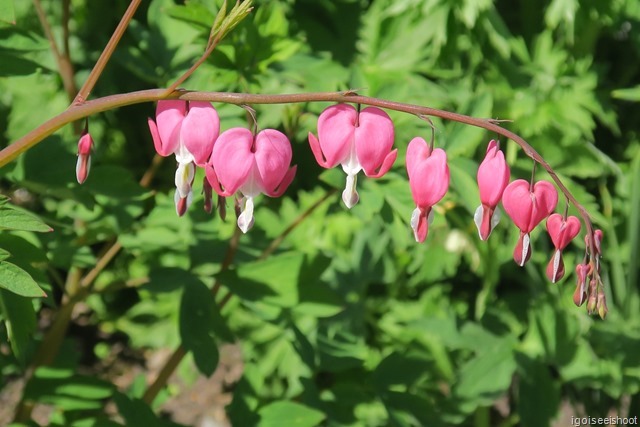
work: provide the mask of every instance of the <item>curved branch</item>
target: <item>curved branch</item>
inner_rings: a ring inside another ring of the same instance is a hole
[[[238,105],[306,103],[311,102],[346,102],[363,104],[411,114],[418,116],[430,116],[461,123],[491,131],[510,139],[520,146],[526,155],[542,166],[549,174],[564,195],[578,211],[586,226],[588,236],[592,236],[594,231],[589,213],[574,197],[559,178],[553,169],[531,145],[518,135],[498,125],[494,119],[476,118],[461,114],[438,109],[359,95],[353,91],[292,94],[278,94],[274,95],[222,92],[175,91],[168,94],[166,89],[151,89],[147,90],[109,96],[89,101],[79,105],[72,105],[64,112],[41,125],[0,152],[0,168],[15,159],[19,154],[27,150],[66,124],[93,114],[120,107],[139,103],[157,101],[163,99],[177,99],[226,103]],[[596,254],[593,239],[589,240],[589,253]]]

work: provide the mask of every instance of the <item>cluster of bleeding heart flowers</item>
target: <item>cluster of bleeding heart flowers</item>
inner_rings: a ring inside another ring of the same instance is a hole
[[[193,185],[196,165],[205,169],[203,188],[206,211],[212,211],[212,189],[221,197],[236,196],[239,228],[246,233],[253,225],[254,198],[261,193],[274,198],[282,195],[294,178],[296,166],[291,167],[292,149],[288,137],[275,129],[266,129],[256,133],[244,128],[233,128],[220,133],[220,120],[214,107],[208,102],[169,100],[158,102],[155,120],[148,120],[156,151],[163,156],[175,155],[178,164],[175,176],[175,201],[177,214],[182,217],[193,199]],[[481,204],[473,216],[481,240],[486,240],[500,220],[499,202],[520,231],[513,255],[515,262],[523,267],[532,253],[530,234],[545,218],[547,230],[555,249],[546,269],[547,276],[554,284],[566,274],[562,252],[581,230],[581,223],[577,217],[553,213],[557,206],[558,194],[553,184],[547,181],[529,182],[520,178],[510,183],[510,170],[496,140],[491,140],[477,174]],[[340,164],[347,177],[341,200],[351,209],[359,200],[356,184],[360,170],[368,177],[377,178],[387,173],[397,158],[397,150],[392,150],[394,142],[394,125],[387,113],[377,107],[357,108],[347,104],[338,104],[326,108],[318,118],[318,137],[309,132],[309,145],[319,165],[325,168],[332,168]],[[450,175],[445,151],[417,136],[409,142],[406,155],[406,166],[411,192],[416,206],[409,221],[417,242],[424,242],[434,215],[433,207],[443,198],[449,187]],[[589,260],[589,237],[584,262],[576,267],[578,282],[573,300],[579,307],[588,299],[587,308],[590,313],[598,312],[603,318],[607,310],[599,275],[599,260],[602,231],[593,232],[596,254]],[[93,140],[85,131],[80,141],[77,174],[80,183],[86,179]]]

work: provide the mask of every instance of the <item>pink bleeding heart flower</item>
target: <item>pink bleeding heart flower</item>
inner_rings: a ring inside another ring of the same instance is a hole
[[[504,154],[499,148],[497,141],[491,140],[488,145],[485,157],[478,170],[477,174],[477,178],[481,202],[474,215],[474,221],[477,227],[481,240],[486,240],[500,220],[500,211],[497,206],[501,199],[504,191],[510,180],[510,170],[504,158]]]
[[[581,224],[578,218],[574,216],[570,216],[565,219],[562,215],[556,213],[549,216],[546,223],[547,230],[555,247],[554,254],[547,266],[546,272],[547,276],[552,283],[555,283],[563,277],[565,272],[562,256],[562,251],[578,234],[581,228]]]
[[[545,218],[553,212],[557,204],[558,196],[557,191],[553,185],[547,181],[539,181],[531,188],[530,183],[524,180],[520,179],[514,181],[507,186],[503,193],[502,200],[503,206],[506,212],[520,230],[520,235],[514,251],[514,260],[518,265],[523,266],[527,262],[531,254],[530,241],[530,232]]]
[[[410,141],[407,149],[406,164],[412,196],[417,207],[412,213],[411,224],[416,242],[424,242],[428,233],[428,227],[433,219],[432,207],[442,199],[448,190],[450,177],[446,154],[443,149],[437,148],[433,151],[423,138],[417,137]]]
[[[243,196],[241,211],[237,222],[240,229],[245,233],[252,227],[254,222],[253,213],[254,208],[253,199],[261,193],[274,197],[280,197],[293,180],[297,166],[289,167],[292,157],[291,144],[285,135],[277,130],[267,129],[260,132],[255,136],[246,128],[232,128],[222,133],[216,142],[210,159],[205,170],[207,178],[213,189],[221,196],[228,197],[240,190]]]
[[[85,130],[82,135],[78,143],[78,155],[76,167],[76,172],[77,182],[80,184],[84,183],[89,174],[91,165],[91,155],[94,143],[94,142],[89,132]]]
[[[310,132],[308,137],[311,149],[319,165],[325,168],[332,168],[340,164],[347,175],[346,186],[341,197],[347,207],[351,208],[358,202],[359,198],[356,188],[357,174],[363,169],[366,176],[376,178],[380,177],[387,173],[397,157],[397,150],[391,151],[394,140],[394,128],[390,117],[381,109],[374,107],[368,107],[359,112],[353,106],[345,104],[338,104],[327,108],[320,115],[318,121],[318,139]]]
[[[220,123],[218,115],[214,107],[208,102],[173,100],[164,100],[158,102],[156,110],[156,120],[148,119],[148,122],[156,151],[162,156],[175,155],[178,166],[175,176],[176,191],[175,196],[176,209],[179,216],[183,215],[192,200],[192,185],[195,175],[195,165],[204,166],[209,159],[220,130]]]

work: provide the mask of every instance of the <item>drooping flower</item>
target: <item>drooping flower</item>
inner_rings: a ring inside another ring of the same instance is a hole
[[[578,234],[581,228],[581,224],[578,218],[574,216],[570,216],[565,219],[561,214],[556,213],[549,216],[546,223],[547,230],[555,247],[554,254],[547,266],[546,275],[552,283],[555,283],[563,277],[565,272],[562,256],[562,251]]]
[[[477,227],[481,240],[486,240],[500,220],[500,210],[497,206],[501,199],[504,191],[510,180],[510,170],[504,158],[504,154],[499,148],[497,141],[491,140],[488,145],[485,157],[478,170],[477,174],[477,178],[480,195],[481,204],[474,213],[474,221]]]
[[[156,151],[162,156],[175,155],[178,166],[175,176],[176,192],[175,196],[176,208],[178,215],[183,215],[191,202],[192,194],[192,185],[195,174],[195,166],[204,166],[211,154],[215,142],[219,134],[220,124],[218,115],[214,107],[209,102],[173,100],[158,101],[156,112],[156,120],[148,119],[150,129]]]
[[[217,140],[210,159],[205,169],[207,178],[213,189],[221,196],[228,197],[239,191],[243,194],[241,210],[237,222],[240,229],[245,233],[253,226],[254,221],[253,214],[254,204],[253,199],[261,193],[274,197],[280,197],[292,181],[296,171],[296,166],[289,168],[292,157],[292,151],[290,142],[284,134],[276,130],[270,129],[263,130],[254,136],[247,128],[232,128],[222,133]]]
[[[524,180],[520,179],[514,181],[507,186],[503,193],[502,200],[503,206],[506,212],[520,230],[520,235],[514,251],[514,260],[518,265],[523,266],[527,262],[531,254],[530,241],[530,233],[541,221],[552,213],[556,206],[558,198],[557,191],[553,185],[547,181],[539,181],[531,188],[530,183]]]
[[[356,188],[357,174],[363,169],[366,176],[376,178],[383,176],[391,167],[397,156],[397,150],[391,151],[394,140],[394,128],[390,117],[381,109],[374,107],[368,107],[359,112],[353,106],[345,104],[338,104],[327,108],[321,114],[318,120],[318,139],[310,132],[308,137],[311,149],[319,165],[325,168],[332,168],[340,164],[347,175],[346,186],[341,197],[348,208],[352,207],[358,202],[359,198]]]
[[[89,132],[85,130],[82,134],[78,144],[78,155],[76,167],[76,175],[78,184],[83,184],[87,178],[89,174],[91,166],[91,155],[94,143],[92,138]]]
[[[416,242],[424,242],[428,233],[428,227],[433,219],[432,207],[442,199],[448,190],[450,177],[446,153],[440,148],[432,149],[423,138],[417,137],[410,141],[407,149],[406,164],[412,196],[417,207],[412,213],[411,224]]]

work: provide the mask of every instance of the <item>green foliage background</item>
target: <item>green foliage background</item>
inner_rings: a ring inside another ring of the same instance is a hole
[[[566,251],[567,277],[555,286],[547,282],[543,271],[552,249],[543,229],[533,233],[534,257],[524,270],[510,259],[518,233],[505,217],[488,242],[480,242],[471,218],[479,201],[474,177],[491,133],[435,119],[436,142],[450,157],[451,189],[440,205],[426,244],[415,244],[408,224],[413,205],[404,168],[404,152],[411,137],[431,135],[428,123],[393,111],[399,157],[391,173],[378,180],[360,179],[360,203],[348,212],[339,201],[340,174],[317,167],[306,140],[325,104],[256,106],[259,126],[280,128],[291,138],[298,175],[283,199],[258,199],[255,226],[241,241],[231,269],[219,269],[236,224],[203,213],[198,196],[185,218],[176,217],[173,202],[173,159],[163,162],[149,189],[138,184],[155,154],[145,118],[154,114],[153,104],[139,104],[90,117],[90,129],[96,144],[91,175],[83,186],[76,185],[74,174],[77,135],[69,125],[0,171],[2,193],[12,199],[0,201],[0,280],[10,274],[46,291],[47,298],[31,299],[0,288],[0,390],[20,378],[34,361],[50,358],[24,389],[24,400],[52,405],[51,425],[170,425],[152,410],[173,397],[170,388],[149,408],[140,399],[145,388],[143,373],[130,388],[117,390],[111,377],[95,374],[87,360],[101,360],[114,336],[135,352],[183,345],[191,356],[179,372],[186,383],[214,371],[221,343],[239,342],[245,369],[226,412],[234,425],[357,426],[519,425],[528,426],[562,425],[564,415],[640,414],[638,253],[640,217],[640,72],[640,4],[635,0],[479,0],[262,0],[185,85],[190,90],[284,93],[356,89],[362,94],[484,117],[513,120],[505,125],[525,137],[554,168],[604,232],[603,271],[610,313],[604,322],[573,306],[574,266],[585,250],[580,238]],[[203,51],[220,1],[145,1],[93,92],[93,97],[170,85]],[[31,2],[0,1],[0,21],[0,36],[0,143],[6,145],[66,108],[69,101]],[[73,0],[69,44],[78,87],[84,81],[129,2]],[[65,315],[60,302],[72,296],[83,301],[82,321],[94,331],[89,338],[68,332],[59,349],[39,347],[44,335],[39,319]],[[117,240],[123,248],[99,277],[90,293],[77,292],[73,284],[96,264],[104,249]],[[514,177],[529,178],[532,163],[513,143],[502,141]],[[247,124],[245,111],[234,106],[216,104],[224,129]],[[260,254],[321,197],[330,197],[301,222],[269,257]],[[62,41],[60,1],[42,1],[57,38]],[[209,289],[216,279],[235,295],[220,313]],[[117,415],[103,410],[106,401],[115,402]]]

